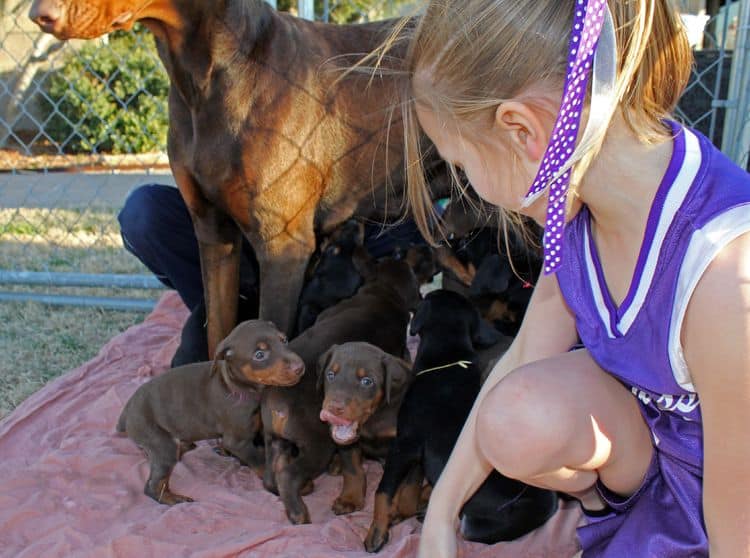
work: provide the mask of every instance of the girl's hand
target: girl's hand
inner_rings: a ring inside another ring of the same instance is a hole
[[[429,508],[422,529],[417,557],[420,558],[455,558],[457,555],[457,539],[455,522],[450,520],[430,517]]]

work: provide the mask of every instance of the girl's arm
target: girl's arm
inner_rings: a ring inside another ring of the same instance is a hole
[[[456,554],[456,541],[455,534],[459,510],[487,477],[492,468],[484,458],[476,443],[475,434],[476,409],[486,393],[511,371],[525,364],[563,353],[575,344],[577,340],[574,318],[565,304],[554,276],[541,276],[535,289],[522,325],[517,336],[509,349],[496,365],[483,386],[443,472],[431,495],[420,542],[419,556],[426,558],[450,557]]]
[[[712,558],[739,557],[748,558],[750,552],[750,234],[745,234],[728,245],[711,264],[699,282],[689,303],[682,333],[686,361],[701,402],[704,438],[703,510]]]

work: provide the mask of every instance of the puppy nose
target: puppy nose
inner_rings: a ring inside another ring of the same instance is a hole
[[[337,400],[331,400],[326,406],[327,410],[332,413],[336,415],[341,415],[345,409],[344,405],[341,401]]]
[[[33,4],[29,12],[29,18],[42,28],[46,30],[52,29],[62,16],[62,9],[59,3],[57,2],[46,0],[36,0]]]

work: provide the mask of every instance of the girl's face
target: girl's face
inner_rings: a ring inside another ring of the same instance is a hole
[[[462,169],[478,195],[488,202],[508,210],[518,212],[528,216],[540,223],[544,223],[546,206],[546,193],[528,207],[522,208],[523,199],[533,181],[535,170],[531,171],[518,162],[517,156],[505,145],[499,132],[491,128],[484,134],[479,134],[469,126],[458,127],[454,121],[447,122],[439,118],[435,112],[417,104],[416,109],[418,120],[423,130],[433,142],[443,159]]]

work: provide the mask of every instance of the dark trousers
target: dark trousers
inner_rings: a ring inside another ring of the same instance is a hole
[[[188,308],[192,310],[203,300],[203,288],[198,245],[190,215],[178,190],[170,186],[153,184],[139,187],[130,194],[118,216],[124,245],[132,253],[165,285],[176,290]],[[258,267],[254,252],[247,240],[243,239],[240,273],[240,295],[257,297]]]
[[[207,346],[205,338],[205,308],[203,302],[203,289],[198,246],[190,215],[178,190],[170,186],[152,184],[139,187],[129,195],[118,217],[125,247],[139,259],[167,287],[175,289],[192,313],[183,331],[183,341],[172,365],[207,359]],[[371,256],[377,258],[393,254],[394,250],[425,242],[413,221],[406,221],[400,225],[384,227],[376,222],[365,226],[365,245]],[[254,252],[248,241],[244,238],[240,266],[240,286],[239,319],[257,318],[258,279],[258,266]]]

